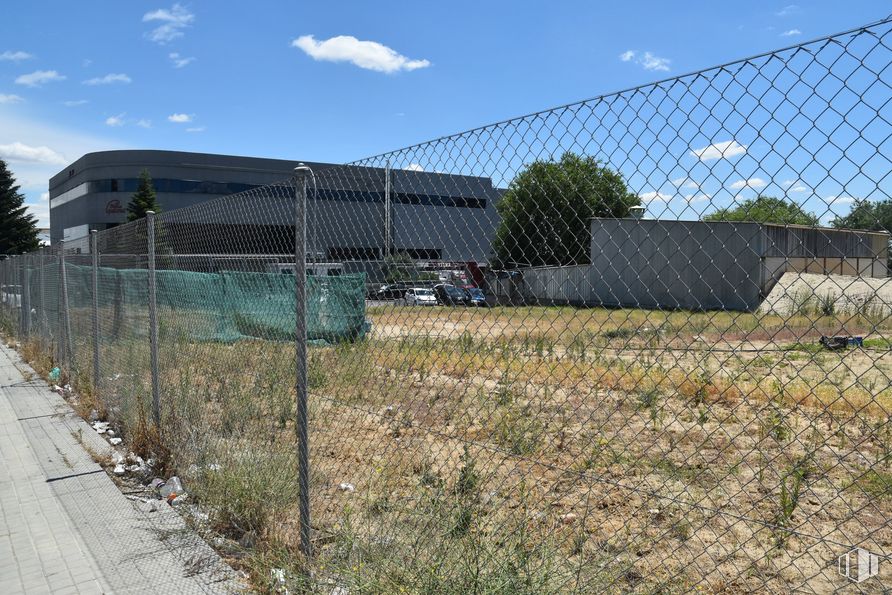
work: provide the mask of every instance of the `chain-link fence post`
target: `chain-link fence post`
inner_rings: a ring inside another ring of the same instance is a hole
[[[30,255],[23,258],[21,279],[22,277],[21,296],[20,302],[21,308],[21,335],[23,340],[27,338],[30,334],[31,322],[30,276],[30,265],[31,258]]]
[[[60,367],[64,369],[68,368],[70,364],[69,359],[71,355],[70,342],[71,338],[70,319],[68,305],[67,277],[65,253],[65,242],[60,240],[59,247],[59,302],[59,336],[58,343]]]
[[[155,213],[149,210],[146,214],[148,273],[148,301],[150,332],[150,357],[152,392],[152,410],[155,425],[160,434],[161,424],[159,374],[158,349],[158,331],[156,297],[155,254]]]
[[[296,372],[296,420],[299,494],[300,536],[301,548],[308,561],[312,559],[312,546],[310,536],[309,471],[309,452],[307,402],[307,307],[306,234],[306,210],[308,177],[313,174],[308,166],[301,164],[295,169],[295,295],[296,299],[295,308],[296,319],[295,330]]]
[[[92,294],[92,323],[93,345],[93,389],[94,393],[98,390],[100,379],[100,339],[99,316],[99,297],[98,293],[99,289],[99,267],[98,234],[98,230],[91,230],[90,239],[91,260],[92,268],[91,274]]]
[[[38,253],[38,303],[37,308],[38,326],[38,334],[41,341],[45,340],[47,331],[48,323],[46,315],[45,280],[44,271],[46,264],[46,249],[44,248]]]

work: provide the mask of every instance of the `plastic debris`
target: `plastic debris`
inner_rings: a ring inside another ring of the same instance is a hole
[[[91,423],[94,422],[99,421],[99,415],[97,410],[93,408],[90,412],[89,416],[89,420]]]
[[[340,490],[346,492],[351,493],[355,492],[355,487],[353,484],[344,482],[346,483],[340,483],[338,487],[339,489]]]
[[[217,463],[211,463],[207,465],[207,469],[210,471],[218,471],[222,469],[221,465]]]
[[[577,515],[576,514],[571,512],[566,514],[561,517],[562,522],[565,524],[570,524],[574,523],[577,519]]]
[[[284,569],[275,568],[271,569],[271,573],[273,581],[280,587],[286,587],[286,577]]]
[[[122,464],[117,464],[114,468],[113,473],[116,475],[122,476],[126,473],[126,469],[124,465]]]
[[[109,442],[113,445],[119,445],[123,440],[117,437],[113,437],[109,439]]]
[[[91,424],[92,428],[99,434],[103,434],[107,432],[109,428],[109,422],[102,422],[98,421]]]
[[[159,492],[162,498],[166,499],[169,502],[176,498],[176,497],[185,493],[184,488],[180,480],[177,476],[172,476],[159,487]]]
[[[54,367],[49,374],[49,380],[53,382],[58,382],[61,377],[61,371],[59,367]]]
[[[120,453],[116,451],[114,451],[111,456],[112,462],[116,465],[121,465],[123,464],[125,460],[124,456]]]
[[[169,500],[170,505],[176,507],[181,506],[187,502],[188,498],[188,494],[180,494]]]

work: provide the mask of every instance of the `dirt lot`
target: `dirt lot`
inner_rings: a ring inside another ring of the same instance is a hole
[[[892,441],[888,420],[892,358],[884,327],[866,319],[800,316],[788,318],[722,313],[703,314],[542,308],[477,310],[387,307],[373,310],[373,340],[340,353],[319,353],[326,380],[316,399],[316,510],[326,510],[323,523],[335,536],[344,530],[344,510],[350,510],[351,553],[333,553],[333,560],[367,565],[360,574],[373,585],[387,584],[399,568],[399,584],[415,591],[430,575],[467,584],[467,568],[475,568],[496,584],[536,585],[535,591],[680,591],[829,590],[846,584],[836,571],[837,556],[856,544],[881,553],[890,547],[889,457]],[[868,347],[831,353],[814,347],[821,333],[866,334]],[[462,486],[470,465],[476,479],[469,495]],[[337,489],[344,482],[355,486],[355,493]],[[350,380],[342,383],[338,376],[345,367]]]
[[[367,340],[310,349],[311,499],[316,554],[315,587],[326,593],[339,584],[355,592],[746,592],[828,591],[848,584],[837,572],[837,557],[857,545],[881,555],[892,549],[891,329],[885,320],[800,313],[794,316],[557,308],[418,308],[389,305],[369,309],[372,331]],[[206,511],[220,543],[252,546],[235,558],[263,585],[273,568],[284,568],[299,590],[299,573],[292,345],[273,341],[195,342],[161,330],[165,442],[171,461]],[[137,436],[147,414],[148,386],[145,343],[140,337],[102,345],[105,376],[102,401],[127,437]],[[821,334],[864,335],[865,347],[833,353],[816,346]],[[861,585],[867,589],[892,586],[889,578]]]

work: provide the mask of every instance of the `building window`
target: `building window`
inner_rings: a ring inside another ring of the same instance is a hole
[[[378,260],[380,252],[378,248],[370,247],[329,247],[327,253],[328,260],[337,261],[368,260]]]

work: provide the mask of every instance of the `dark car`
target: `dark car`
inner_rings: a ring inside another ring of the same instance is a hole
[[[381,300],[392,300],[403,299],[409,287],[406,284],[398,283],[394,284],[384,285],[374,293],[374,299]]]
[[[443,305],[458,306],[465,306],[469,305],[469,298],[466,292],[460,288],[450,284],[435,285],[433,289],[439,303]]]
[[[480,288],[474,287],[464,288],[468,298],[468,302],[470,306],[487,307],[488,305],[485,294]]]

